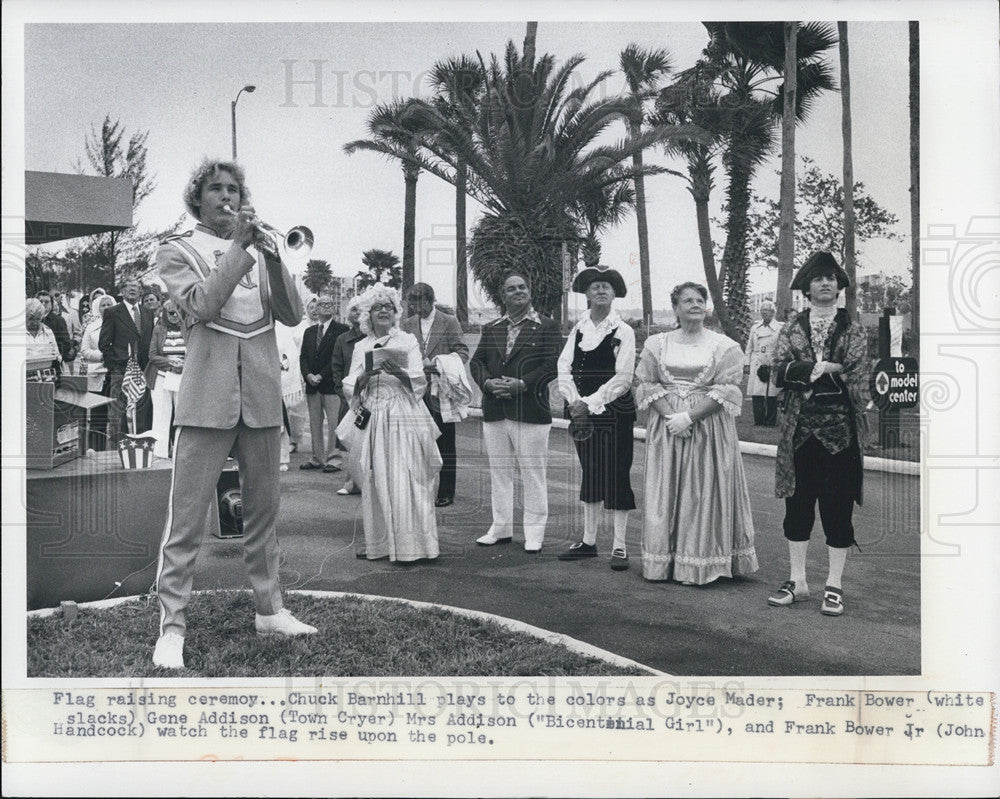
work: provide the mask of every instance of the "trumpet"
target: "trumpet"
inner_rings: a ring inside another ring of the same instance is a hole
[[[273,259],[287,262],[294,262],[304,260],[310,254],[314,244],[314,235],[309,227],[302,225],[293,227],[286,233],[282,233],[278,228],[258,220],[254,225],[256,233],[254,240],[254,246],[260,251]],[[223,210],[234,217],[238,214],[228,205],[224,205]]]

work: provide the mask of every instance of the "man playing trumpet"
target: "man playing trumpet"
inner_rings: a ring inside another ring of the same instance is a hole
[[[258,252],[249,249],[260,235],[261,224],[250,205],[243,170],[233,162],[205,161],[193,174],[183,193],[188,212],[199,222],[193,230],[163,240],[155,256],[160,275],[182,315],[187,345],[185,367],[174,412],[177,431],[168,513],[160,549],[156,584],[160,608],[160,636],[153,655],[154,666],[183,669],[185,612],[191,589],[196,558],[204,532],[205,516],[227,457],[232,454],[238,462],[243,502],[244,559],[253,591],[258,634],[298,635],[316,633],[316,629],[295,619],[283,606],[279,582],[280,554],[275,525],[279,501],[279,440],[282,421],[279,359],[274,330],[274,320],[293,327],[302,318],[302,304],[290,274],[275,254],[272,240]]]

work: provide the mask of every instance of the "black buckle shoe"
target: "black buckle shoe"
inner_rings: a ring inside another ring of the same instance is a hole
[[[562,553],[558,557],[559,560],[566,561],[595,557],[598,555],[596,545],[591,545],[580,541],[571,545],[568,550]]]

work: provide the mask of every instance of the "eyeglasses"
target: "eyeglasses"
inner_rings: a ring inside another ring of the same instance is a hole
[[[375,304],[371,306],[370,311],[375,312],[375,311],[388,310],[394,312],[396,310],[394,305],[390,303],[384,303],[382,304]]]
[[[316,304],[320,307],[333,307],[335,303],[331,302],[319,302]]]

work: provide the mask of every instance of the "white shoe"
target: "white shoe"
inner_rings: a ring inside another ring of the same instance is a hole
[[[277,635],[288,636],[309,635],[317,633],[317,628],[297,620],[285,607],[277,613],[272,615],[256,614],[255,625],[257,633],[261,635]]]
[[[160,636],[156,644],[152,658],[154,666],[170,669],[184,669],[183,653],[184,639],[180,634],[173,632],[167,632]]]
[[[530,553],[538,553],[542,547],[542,543],[538,542],[525,542],[524,547],[524,551]]]
[[[279,464],[279,471],[284,472],[288,471],[288,464]]]
[[[499,544],[510,544],[513,538],[510,536],[503,538],[497,538],[490,532],[476,539],[476,543],[481,546],[491,546]]]

